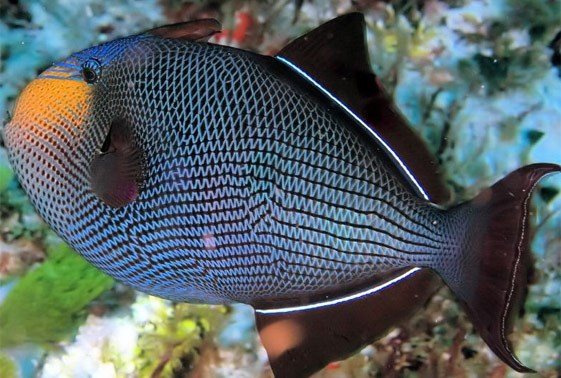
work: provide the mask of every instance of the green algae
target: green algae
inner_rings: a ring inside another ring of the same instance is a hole
[[[198,356],[197,352],[205,340],[211,335],[224,323],[225,317],[229,311],[227,307],[223,306],[195,305],[184,303],[180,303],[173,306],[171,315],[162,313],[156,316],[147,330],[140,335],[138,342],[135,362],[139,376],[164,377],[178,376],[182,371],[186,372],[190,370]]]
[[[18,378],[19,376],[17,372],[17,367],[15,363],[12,359],[5,355],[0,353],[0,376],[3,378]]]
[[[41,344],[55,342],[69,336],[82,323],[85,313],[84,309],[93,299],[112,286],[113,280],[93,267],[66,245],[61,243],[49,248],[47,260],[35,269],[31,271],[18,281],[0,306],[0,348],[13,346],[28,342]]]
[[[0,192],[4,192],[5,191],[12,180],[14,176],[13,172],[10,167],[2,165],[0,165]]]

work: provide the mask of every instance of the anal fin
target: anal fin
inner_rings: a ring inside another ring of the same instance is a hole
[[[295,307],[286,309],[264,310],[256,309],[256,323],[263,344],[268,354],[272,369],[276,378],[288,378],[307,377],[321,369],[330,362],[344,359],[385,334],[393,327],[406,320],[423,306],[442,283],[435,273],[428,269],[410,268],[399,272],[386,281],[378,285],[381,290],[372,289],[364,291],[364,295],[353,295],[352,299],[328,302],[324,305]]]

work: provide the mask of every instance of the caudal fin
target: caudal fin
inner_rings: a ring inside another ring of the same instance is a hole
[[[550,173],[561,171],[561,167],[553,164],[534,164],[516,170],[470,201],[450,210],[457,215],[456,219],[469,219],[468,241],[464,244],[465,250],[455,266],[456,270],[447,278],[442,276],[462,302],[468,315],[481,336],[498,357],[518,372],[532,372],[515,357],[508,336],[512,330],[514,317],[518,314],[526,293],[529,271],[532,266],[532,260],[529,248],[529,218],[531,194],[539,179]]]

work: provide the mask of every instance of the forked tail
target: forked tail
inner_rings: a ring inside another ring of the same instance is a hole
[[[512,330],[514,317],[518,314],[526,293],[529,271],[532,266],[532,260],[529,248],[529,217],[531,193],[540,178],[550,173],[561,171],[561,167],[553,164],[534,164],[516,170],[473,199],[450,210],[453,217],[460,222],[467,220],[466,240],[463,245],[464,249],[449,271],[440,272],[444,279],[461,301],[468,315],[481,336],[498,357],[518,372],[529,372],[533,371],[517,360],[508,337]]]

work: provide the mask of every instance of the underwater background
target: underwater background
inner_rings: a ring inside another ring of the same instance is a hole
[[[93,45],[160,25],[208,16],[221,20],[224,31],[211,41],[273,55],[290,40],[341,14],[356,10],[365,13],[371,63],[397,104],[439,160],[455,202],[470,198],[517,167],[536,162],[561,163],[561,0],[465,0],[387,1],[365,0],[200,1],[0,0],[0,117],[5,125],[18,92],[31,80],[53,62]],[[252,310],[247,306],[209,306],[175,303],[139,293],[119,284],[92,267],[59,240],[37,216],[15,178],[0,141],[0,378],[25,377],[272,377],[266,355],[255,332]],[[497,359],[475,332],[448,289],[442,288],[423,311],[347,361],[330,365],[315,377],[521,377]],[[544,179],[534,195],[532,217],[534,233],[532,245],[536,270],[521,318],[516,323],[513,339],[519,358],[543,377],[561,377],[561,176]]]

